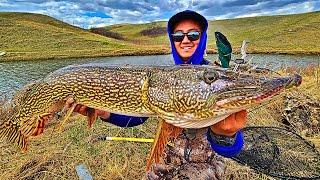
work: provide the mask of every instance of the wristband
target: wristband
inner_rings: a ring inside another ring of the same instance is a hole
[[[243,133],[241,130],[236,133],[233,145],[227,146],[216,143],[218,142],[212,138],[210,127],[207,132],[207,139],[209,142],[213,151],[220,155],[228,158],[233,157],[240,153],[242,148],[244,144]]]

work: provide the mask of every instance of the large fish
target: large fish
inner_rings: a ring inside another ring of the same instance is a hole
[[[70,66],[56,71],[44,78],[26,86],[2,107],[0,117],[0,137],[6,137],[9,141],[18,145],[22,150],[27,150],[28,138],[42,133],[47,119],[53,117],[56,112],[64,110],[63,122],[70,116],[77,104],[82,104],[94,109],[99,109],[114,113],[135,116],[158,117],[160,121],[158,131],[147,168],[149,168],[152,160],[158,161],[168,137],[177,135],[184,128],[200,128],[212,125],[222,120],[231,114],[251,107],[264,101],[286,89],[301,84],[301,76],[297,75],[286,77],[265,77],[257,75],[241,73],[211,66],[124,66],[120,67],[103,64],[87,64],[89,65]],[[73,106],[65,111],[64,105],[67,98],[72,98],[76,101]],[[91,111],[88,116],[88,125],[91,126],[97,117],[95,111]]]

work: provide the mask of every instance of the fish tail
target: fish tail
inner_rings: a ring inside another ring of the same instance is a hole
[[[0,125],[0,139],[6,139],[10,142],[16,145],[24,151],[27,151],[28,145],[28,138],[23,135],[19,129],[19,126],[18,126],[10,121],[6,122],[5,122]]]

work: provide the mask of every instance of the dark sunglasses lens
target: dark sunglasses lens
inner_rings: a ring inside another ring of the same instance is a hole
[[[192,31],[188,33],[187,36],[190,41],[195,41],[199,39],[200,37],[200,32],[194,31]]]
[[[172,37],[173,41],[177,42],[181,42],[184,38],[184,34],[180,33],[174,33],[176,34],[172,34]]]

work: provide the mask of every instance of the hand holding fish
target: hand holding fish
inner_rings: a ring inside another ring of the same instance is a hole
[[[230,137],[232,136],[238,131],[245,127],[245,126],[247,119],[247,114],[246,110],[242,110],[244,111],[237,112],[232,114],[225,119],[211,126],[210,127],[212,131],[213,132],[218,135],[228,136]]]
[[[74,110],[74,112],[76,112],[82,115],[87,116],[89,107],[84,105],[77,104]],[[105,111],[97,109],[95,109],[95,110],[97,114],[97,116],[101,117],[103,119],[107,119],[105,120],[109,119],[110,116],[110,112]],[[70,98],[66,100],[66,104],[65,107],[68,108],[72,107],[72,106],[75,102],[76,101],[72,98]]]

